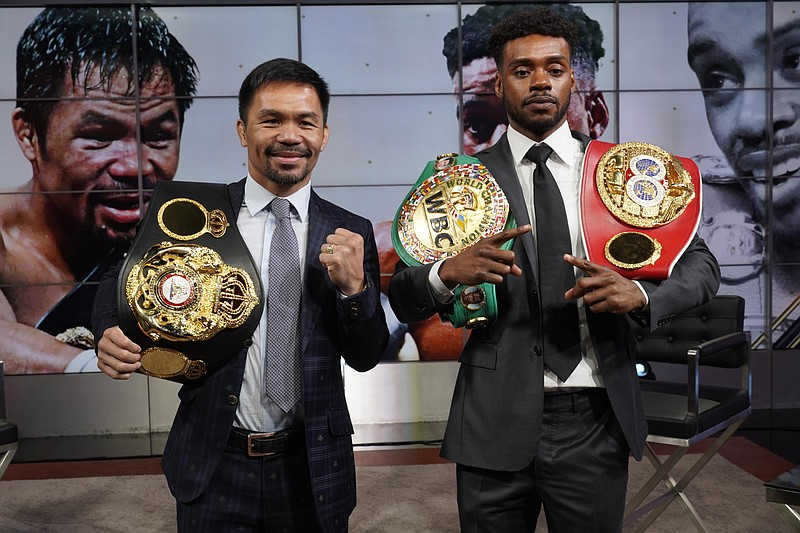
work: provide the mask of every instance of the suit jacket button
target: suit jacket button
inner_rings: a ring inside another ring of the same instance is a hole
[[[229,395],[227,398],[227,403],[230,405],[236,405],[238,404],[238,400],[237,396],[233,395]]]
[[[537,346],[534,346],[533,351],[534,355],[537,357],[541,357],[542,355],[542,351],[541,347]]]

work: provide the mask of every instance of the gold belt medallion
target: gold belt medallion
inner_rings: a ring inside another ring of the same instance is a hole
[[[638,142],[617,144],[602,156],[597,166],[596,177],[597,189],[602,200],[611,213],[621,221],[638,228],[651,228],[665,225],[678,217],[694,198],[695,192],[690,175],[684,168],[682,164],[669,153],[654,145]]]
[[[434,164],[435,173],[417,185],[399,210],[396,223],[399,239],[406,254],[419,263],[425,264],[456,255],[482,238],[496,234],[505,228],[508,218],[509,209],[506,197],[484,165],[479,163],[456,164],[456,154],[445,154],[438,157]]]
[[[506,196],[487,168],[477,158],[447,152],[428,163],[396,214],[393,225],[392,242],[399,257],[408,265],[426,264],[455,256],[480,240],[516,226]],[[443,317],[457,327],[475,328],[484,326],[497,319],[497,303],[495,286],[489,282],[473,286],[460,285],[455,289],[452,310],[443,313]],[[511,249],[514,240],[509,238],[501,247],[504,251]]]
[[[205,362],[201,360],[191,360],[179,351],[168,348],[160,347],[151,347],[141,352],[141,365],[140,370],[147,375],[163,379],[173,378],[177,376],[182,376],[191,381],[198,379],[206,374],[207,370]]]
[[[210,248],[195,244],[176,244],[166,241],[152,246],[140,261],[133,266],[127,278],[125,287],[126,299],[142,332],[153,340],[166,339],[172,341],[206,341],[225,328],[236,328],[242,325],[259,302],[259,296],[250,277],[244,270],[226,265],[219,254]]]
[[[657,240],[641,232],[621,232],[607,241],[604,250],[606,258],[614,265],[625,269],[634,269],[653,264],[660,258],[662,246]]]
[[[596,172],[596,184],[599,195],[604,205],[618,220],[633,227],[645,229],[659,227],[671,222],[680,216],[695,197],[695,191],[690,174],[677,159],[663,149],[647,143],[631,142],[615,145],[600,158]],[[645,232],[628,231],[617,234],[607,241],[604,250],[605,257],[615,266],[625,269],[635,269],[654,264],[661,255],[662,244]]]
[[[157,220],[159,226],[162,231],[172,238],[183,241],[194,240],[206,232],[217,238],[223,237],[229,225],[226,215],[223,211],[216,209],[209,211],[200,203],[190,198],[175,198],[164,203],[158,211]]]

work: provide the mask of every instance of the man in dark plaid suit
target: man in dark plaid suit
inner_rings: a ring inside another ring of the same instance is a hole
[[[310,187],[311,172],[328,139],[327,111],[330,98],[327,85],[316,72],[296,60],[276,59],[256,67],[245,80],[240,91],[237,130],[248,155],[248,177],[228,186],[238,228],[267,285],[270,281],[266,272],[277,223],[269,204],[280,197],[289,201],[291,222],[299,248],[301,271],[299,327],[301,395],[293,405],[283,406],[266,392],[265,375],[272,371],[266,347],[269,327],[265,315],[252,337],[219,371],[183,387],[179,393],[181,401],[161,462],[171,490],[177,501],[178,531],[345,532],[356,500],[354,461],[351,436],[353,429],[345,399],[340,361],[361,372],[376,366],[389,338],[379,298],[379,265],[372,227],[368,221],[320,198]],[[127,338],[118,327],[116,290],[118,268],[103,279],[95,303],[93,327],[96,336],[99,368],[114,379],[127,379],[140,368],[140,347]]]

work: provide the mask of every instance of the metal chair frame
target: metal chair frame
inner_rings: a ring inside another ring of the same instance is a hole
[[[655,469],[654,473],[626,504],[624,519],[626,525],[644,518],[635,528],[636,532],[645,531],[676,499],[688,513],[693,524],[698,531],[707,531],[705,524],[684,491],[693,480],[741,425],[751,412],[749,400],[746,408],[715,424],[686,438],[649,433],[645,447],[645,455]],[[750,352],[750,332],[736,331],[698,344],[686,352],[687,377],[687,404],[686,415],[688,419],[698,421],[701,413],[700,404],[701,397],[700,378],[701,361],[716,353],[733,348],[743,349],[745,354],[745,362],[739,366],[741,373],[740,391],[746,391],[749,399],[751,387]],[[721,432],[719,436],[677,481],[671,471],[687,453],[692,446]],[[657,455],[653,444],[663,444],[674,446],[675,450],[663,461]],[[645,503],[646,499],[662,482],[666,487],[667,491]],[[725,296],[717,298],[733,298]]]
[[[798,465],[785,472],[778,477],[764,484],[766,491],[766,500],[769,504],[792,530],[796,532],[800,532],[800,512],[797,507],[800,507],[800,465]]]

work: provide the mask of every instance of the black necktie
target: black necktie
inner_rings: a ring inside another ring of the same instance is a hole
[[[569,229],[563,199],[554,178],[545,163],[554,150],[545,144],[539,144],[531,148],[526,155],[527,159],[537,165],[533,174],[535,219],[539,270],[539,279],[542,315],[543,350],[544,362],[562,381],[566,381],[581,359],[577,305],[566,299],[563,294],[575,284],[574,268],[563,260],[564,253],[572,253]]]
[[[301,395],[301,385],[299,343],[299,318],[301,291],[301,286],[298,242],[291,223],[289,200],[282,198],[276,198],[268,205],[278,220],[271,242],[269,257],[269,267],[267,307],[267,369],[266,390],[269,397],[286,413],[299,402]]]

